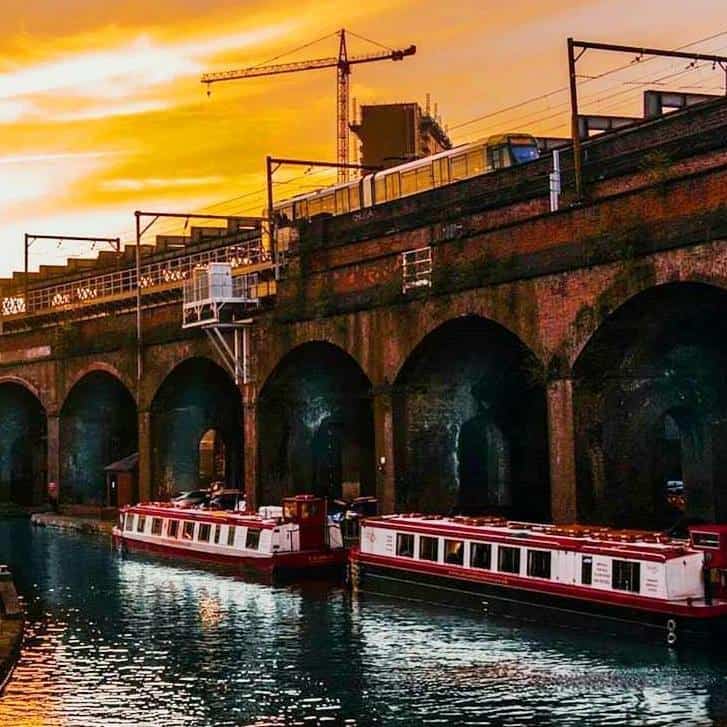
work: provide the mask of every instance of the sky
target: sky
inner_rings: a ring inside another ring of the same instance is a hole
[[[351,93],[358,103],[424,101],[428,92],[456,144],[504,130],[566,135],[568,128],[566,38],[671,48],[691,44],[690,49],[727,54],[727,17],[723,0],[508,0],[368,0],[363,4],[330,0],[118,0],[3,0],[0,31],[0,276],[23,267],[23,233],[116,236],[131,240],[135,209],[180,212],[201,210],[222,214],[260,214],[265,204],[264,155],[333,160],[335,153],[335,69],[216,84],[209,98],[198,78],[202,72],[257,65],[344,27],[393,49],[417,44],[417,54],[399,63],[383,62],[354,67]],[[647,84],[718,93],[724,75],[704,65],[687,70],[685,61],[632,62],[632,57],[589,52],[578,64],[584,108],[605,113],[641,113],[640,95]],[[90,246],[35,242],[30,251],[30,268],[59,263],[69,256],[97,254]],[[276,174],[275,199],[328,182],[327,174],[284,169]],[[329,37],[281,60],[299,60],[336,55],[336,37]],[[377,50],[365,40],[349,39],[349,55]],[[496,112],[532,98],[538,99],[504,113]],[[598,78],[593,77],[624,65],[623,70]],[[160,225],[151,232],[172,231]]]

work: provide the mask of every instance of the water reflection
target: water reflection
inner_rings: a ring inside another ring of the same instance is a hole
[[[245,582],[230,576],[140,559],[118,559],[104,543],[31,528],[22,523],[3,524],[0,533],[0,555],[13,566],[31,616],[28,641],[13,682],[0,702],[0,724],[68,727],[158,725],[367,724],[708,724],[727,717],[727,667],[718,654],[670,652],[667,648],[482,619],[470,614],[369,597],[352,602],[341,588],[323,584],[284,587]]]

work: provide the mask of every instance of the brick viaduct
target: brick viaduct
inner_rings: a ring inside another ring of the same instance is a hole
[[[284,492],[316,490],[338,494],[345,488],[378,495],[385,511],[497,508],[518,517],[660,525],[673,516],[663,490],[668,480],[686,483],[689,514],[712,519],[727,516],[727,392],[724,380],[727,342],[727,103],[718,100],[594,140],[585,146],[586,201],[573,203],[570,152],[563,152],[564,188],[560,211],[549,211],[547,158],[346,216],[316,219],[303,227],[274,300],[253,313],[251,382],[236,386],[202,333],[181,329],[179,296],[144,307],[144,375],[137,381],[133,311],[57,318],[40,326],[6,326],[0,341],[0,483],[4,495],[29,504],[43,500],[46,480],[58,480],[66,502],[100,502],[99,470],[105,459],[139,450],[140,497],[147,498],[196,481],[200,436],[210,428],[222,434],[226,478],[244,482],[250,500],[274,501]],[[402,253],[423,247],[432,250],[431,285],[402,291]]]

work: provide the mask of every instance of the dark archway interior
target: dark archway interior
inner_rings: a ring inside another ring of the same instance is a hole
[[[43,502],[46,496],[47,476],[47,421],[45,412],[40,402],[30,391],[20,384],[4,383],[0,385],[0,501],[11,501],[21,505],[34,505]]]
[[[270,376],[261,393],[259,401],[260,481],[262,503],[276,504],[284,495],[294,493],[311,493],[330,497],[353,496],[357,494],[375,494],[374,441],[370,382],[353,359],[332,344],[317,342],[303,345],[287,355]]]
[[[516,337],[497,324],[477,317],[465,317],[445,324],[425,338],[408,359],[397,378],[394,397],[396,446],[397,509],[444,513],[454,511],[473,513],[498,512],[515,517],[542,520],[550,518],[548,447],[545,398],[542,377],[534,358]]]
[[[122,383],[112,375],[102,371],[94,371],[85,376],[71,389],[62,408],[60,418],[60,473],[61,499],[68,503],[103,505],[106,500],[106,479],[104,467],[138,450],[137,411],[134,399]]]
[[[214,482],[225,482],[227,461],[224,439],[216,429],[212,428],[206,431],[200,439],[198,447],[199,453],[199,481],[202,486],[207,487]]]
[[[724,475],[727,462],[727,396],[727,294],[708,285],[680,283],[656,287],[631,299],[607,319],[586,346],[574,367],[579,514],[583,519],[625,526],[664,528],[684,518],[711,520],[727,518],[727,480]]]
[[[165,498],[172,494],[208,485],[207,477],[201,472],[200,452],[203,437],[210,429],[215,431],[212,456],[217,458],[214,466],[218,472],[224,470],[223,480],[228,487],[242,488],[242,405],[240,392],[228,374],[221,368],[207,359],[195,358],[184,362],[174,369],[161,386],[154,399],[151,412],[153,488],[155,497]],[[221,452],[225,462],[219,462]]]

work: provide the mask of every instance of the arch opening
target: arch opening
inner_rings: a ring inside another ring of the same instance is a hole
[[[67,396],[60,413],[60,484],[62,501],[72,504],[105,505],[107,497],[105,467],[133,453],[138,450],[137,411],[135,401],[124,385],[115,377],[104,371],[93,371],[77,381]]]
[[[322,342],[303,344],[287,354],[266,381],[259,398],[259,446],[261,502],[275,504],[285,495],[296,493],[310,493],[333,498],[375,494],[374,439],[370,381],[352,358],[334,345]]]
[[[727,484],[719,472],[727,457],[727,389],[724,373],[727,362],[727,293],[707,285],[695,283],[672,283],[647,290],[626,302],[601,325],[581,353],[574,368],[574,393],[579,514],[583,519],[623,526],[665,528],[686,520],[715,520],[727,516]]]
[[[165,499],[176,493],[208,486],[212,481],[222,481],[228,488],[243,488],[242,465],[242,402],[239,390],[230,377],[222,368],[208,359],[195,358],[182,362],[165,379],[153,400],[151,410],[152,463],[152,493],[155,498]]]
[[[12,502],[19,505],[28,506],[40,504],[47,499],[47,418],[44,408],[35,395],[22,385],[14,383],[1,383],[0,388],[0,502]]]
[[[547,424],[543,377],[535,358],[518,338],[498,324],[473,315],[447,322],[425,337],[406,361],[396,380],[394,390],[397,509],[431,512],[498,513],[521,518],[550,519]]]

